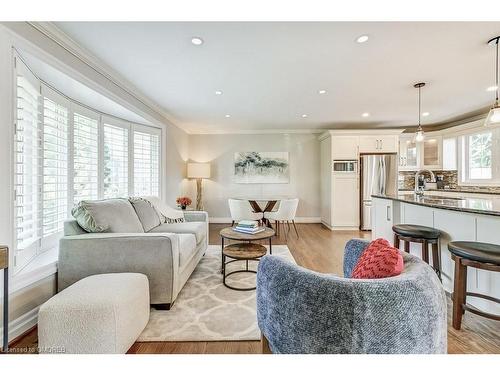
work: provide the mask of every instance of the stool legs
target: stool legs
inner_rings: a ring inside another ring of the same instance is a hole
[[[398,249],[400,249],[400,243],[398,234],[394,233],[394,244],[393,246]]]
[[[459,331],[461,327],[462,317],[464,313],[464,307],[466,300],[467,269],[468,268],[461,263],[461,258],[455,256],[455,270],[454,281],[453,304],[452,327]]]
[[[404,241],[404,249],[406,253],[410,253],[410,243],[408,241]]]
[[[425,240],[424,240],[422,242],[422,260],[426,263],[428,264],[429,262],[428,242]]]
[[[432,246],[432,251],[433,267],[435,270],[440,280],[441,280],[441,267],[440,260],[439,243],[433,243]]]

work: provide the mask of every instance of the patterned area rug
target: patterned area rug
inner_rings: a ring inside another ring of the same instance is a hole
[[[206,253],[178,296],[173,307],[170,311],[158,311],[152,308],[149,322],[137,341],[225,341],[260,340],[260,332],[257,325],[256,312],[256,291],[235,291],[224,286],[222,282],[222,276],[220,272],[221,258],[221,247],[216,245],[210,245]],[[225,279],[228,284],[238,287],[249,287],[255,285],[255,274],[245,273],[237,273]],[[272,254],[295,261],[286,245],[274,245]],[[244,268],[244,262],[240,261],[227,266],[227,272]],[[250,262],[249,268],[256,270],[257,262]]]

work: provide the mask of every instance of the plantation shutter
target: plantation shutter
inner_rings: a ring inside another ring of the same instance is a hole
[[[103,162],[104,166],[103,173],[103,186],[104,198],[123,197],[128,196],[129,172],[129,166],[128,161],[129,157],[128,140],[128,125],[117,125],[108,123],[104,123],[103,130]]]
[[[14,206],[16,250],[16,266],[24,266],[39,250],[41,234],[40,230],[41,224],[40,211],[41,207],[39,198],[40,192],[42,145],[41,103],[40,84],[18,58],[16,58],[16,120],[14,146],[15,158],[14,185],[15,191]]]
[[[68,147],[69,113],[69,103],[64,99],[49,89],[43,88],[44,95],[43,104],[43,181],[42,210],[43,232],[43,237],[62,232],[63,228],[63,224],[68,215],[68,161],[69,151]]]
[[[73,169],[73,203],[76,204],[82,200],[87,200],[98,199],[98,126],[99,122],[97,118],[80,109],[75,109],[73,117],[74,128],[73,131]]]
[[[160,131],[155,129],[143,129],[136,126],[133,135],[134,184],[134,195],[139,196],[159,196],[159,185],[160,141]]]

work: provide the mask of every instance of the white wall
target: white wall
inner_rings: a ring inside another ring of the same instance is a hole
[[[204,181],[204,205],[211,218],[230,218],[227,200],[231,197],[264,197],[283,196],[298,197],[300,201],[297,216],[308,221],[318,221],[320,216],[320,147],[317,134],[220,134],[215,135],[189,135],[189,155],[191,160],[197,162],[211,162],[212,178]],[[238,184],[233,182],[234,160],[234,153],[246,151],[289,151],[290,183],[286,184]],[[196,198],[195,181],[189,181],[187,194],[194,199]]]

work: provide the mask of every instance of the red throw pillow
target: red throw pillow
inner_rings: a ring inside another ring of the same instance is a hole
[[[387,240],[380,238],[371,242],[361,255],[350,277],[358,279],[370,279],[391,277],[401,274],[403,267],[403,259],[399,250],[391,246]]]

